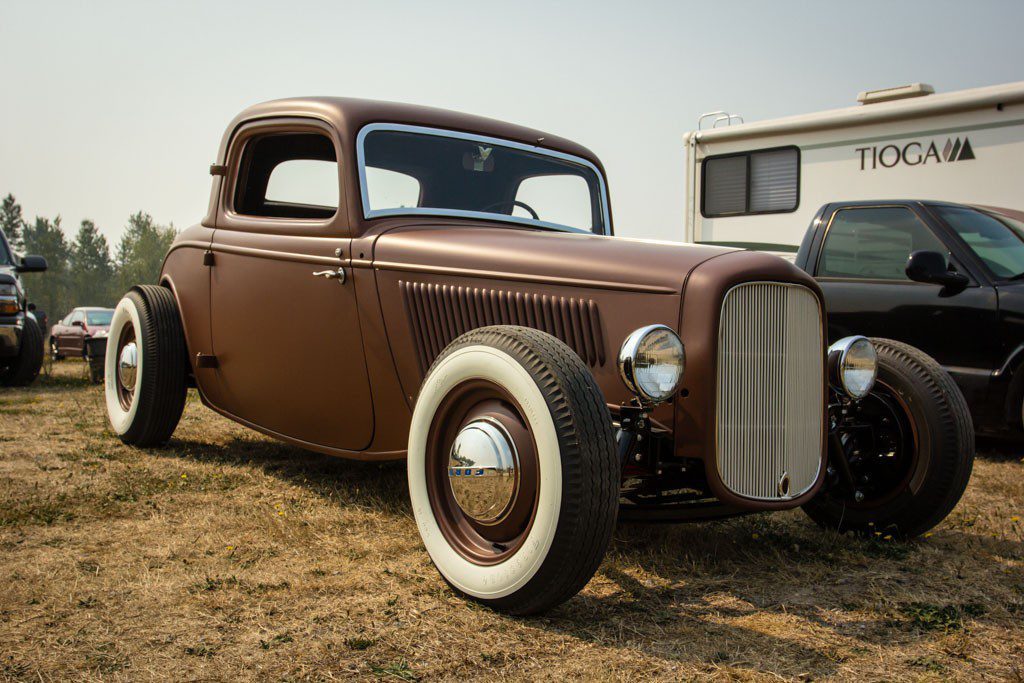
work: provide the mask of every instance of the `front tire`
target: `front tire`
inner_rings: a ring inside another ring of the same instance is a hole
[[[962,393],[950,376],[929,356],[909,345],[886,339],[871,339],[878,354],[878,374],[875,387],[867,397],[849,407],[869,428],[865,430],[849,430],[850,467],[857,485],[854,491],[836,479],[803,508],[820,526],[837,530],[911,538],[921,535],[938,524],[951,512],[962,496],[970,479],[975,451],[975,436],[968,407]],[[830,471],[838,468],[830,463]]]
[[[421,387],[411,423],[407,464],[412,507],[424,545],[443,578],[459,592],[494,609],[518,615],[541,613],[569,599],[585,586],[599,566],[610,541],[617,515],[620,472],[609,411],[588,367],[568,346],[548,334],[524,327],[496,326],[472,330],[453,341],[434,362]],[[505,465],[484,469],[489,456],[502,452]]]
[[[180,419],[185,402],[187,362],[185,342],[176,302],[170,291],[162,287],[147,285],[134,287],[117,305],[110,326],[105,360],[104,383],[107,412],[112,428],[124,443],[142,447],[162,445],[170,438]]]
[[[42,366],[44,353],[43,348],[43,338],[38,324],[32,316],[26,314],[22,331],[21,344],[18,355],[7,367],[0,370],[0,384],[7,386],[28,386],[36,379]]]

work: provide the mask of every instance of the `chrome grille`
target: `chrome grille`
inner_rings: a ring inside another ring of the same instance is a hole
[[[736,286],[727,293],[723,303],[719,336],[717,402],[717,467],[724,485],[739,496],[762,500],[786,500],[803,494],[815,483],[822,460],[822,439],[824,427],[824,396],[822,319],[818,300],[811,291],[800,285],[755,282]]]

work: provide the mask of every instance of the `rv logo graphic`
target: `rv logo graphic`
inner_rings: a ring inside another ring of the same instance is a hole
[[[883,168],[892,168],[898,165],[914,166],[956,162],[976,159],[969,137],[946,138],[941,152],[936,141],[912,141],[902,145],[890,144],[880,147],[875,146],[855,148],[855,153],[859,154],[861,171]]]

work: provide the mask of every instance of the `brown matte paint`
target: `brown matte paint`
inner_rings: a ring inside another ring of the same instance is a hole
[[[586,300],[598,309],[606,362],[590,364],[611,408],[631,398],[619,376],[615,359],[623,339],[637,327],[661,322],[677,330],[686,346],[687,366],[682,395],[654,410],[653,419],[674,431],[676,455],[704,459],[711,487],[723,502],[754,510],[793,506],[811,497],[821,481],[800,499],[780,503],[751,502],[728,493],[715,470],[715,373],[719,311],[725,292],[736,283],[759,280],[801,283],[822,299],[816,283],[790,263],[772,256],[720,248],[556,232],[480,219],[415,216],[363,219],[354,141],[366,123],[402,123],[463,131],[537,145],[584,158],[603,171],[600,161],[588,149],[563,138],[497,121],[425,107],[338,98],[310,98],[269,102],[246,109],[227,128],[216,162],[226,167],[226,174],[213,176],[209,211],[202,223],[183,232],[167,257],[162,278],[174,291],[181,309],[193,370],[203,401],[217,411],[264,433],[314,450],[362,460],[402,459],[425,361],[402,290],[411,284],[487,289],[504,293]],[[318,131],[332,139],[339,160],[340,208],[332,219],[300,220],[243,216],[231,210],[239,157],[246,141],[258,133]],[[219,368],[195,368],[196,353],[216,353]],[[342,267],[347,282],[313,277],[311,272]],[[213,251],[214,265],[202,266],[205,250]]]

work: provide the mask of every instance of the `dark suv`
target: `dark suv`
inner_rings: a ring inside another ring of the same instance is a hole
[[[43,332],[33,316],[26,311],[26,297],[19,273],[45,271],[47,267],[45,259],[40,256],[16,257],[5,235],[0,230],[0,384],[7,386],[24,386],[30,384],[38,374],[43,360]]]
[[[868,336],[883,336],[911,344],[935,358],[954,378],[967,398],[978,433],[1022,437],[1024,396],[1024,213],[1008,209],[931,201],[886,200],[830,203],[819,210],[802,243],[795,263],[814,276],[825,292],[830,341],[855,331]]]

